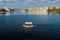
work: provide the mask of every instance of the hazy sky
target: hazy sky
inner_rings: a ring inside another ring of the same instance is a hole
[[[24,8],[35,7],[39,7],[52,6],[59,6],[60,4],[60,0],[0,0],[0,7],[13,7],[20,8]]]

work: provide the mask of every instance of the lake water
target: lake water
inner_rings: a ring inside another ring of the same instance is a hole
[[[50,14],[44,15],[46,14],[42,15],[41,14],[39,15],[38,15],[34,14],[36,15],[31,15],[27,13],[23,14],[25,13],[18,12],[15,12],[11,13],[11,15],[1,15],[0,18],[0,38],[7,39],[14,39],[18,40],[19,39],[24,40],[22,39],[27,40],[35,40],[33,39],[38,40],[60,40],[60,14]],[[24,22],[32,22],[34,26],[33,28],[27,29],[23,27]]]

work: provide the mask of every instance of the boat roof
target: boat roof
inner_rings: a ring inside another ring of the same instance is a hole
[[[25,24],[32,24],[32,22],[25,22]]]

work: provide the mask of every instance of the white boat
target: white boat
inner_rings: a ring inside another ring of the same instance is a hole
[[[31,22],[25,22],[25,25],[24,23],[23,27],[28,28],[29,28],[33,27],[33,23]]]

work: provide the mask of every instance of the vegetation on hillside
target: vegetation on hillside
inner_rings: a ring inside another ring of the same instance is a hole
[[[60,13],[60,7],[56,8],[57,7],[52,7],[51,9],[50,5],[47,10],[48,13]]]
[[[0,12],[7,12],[4,8],[0,8]]]

